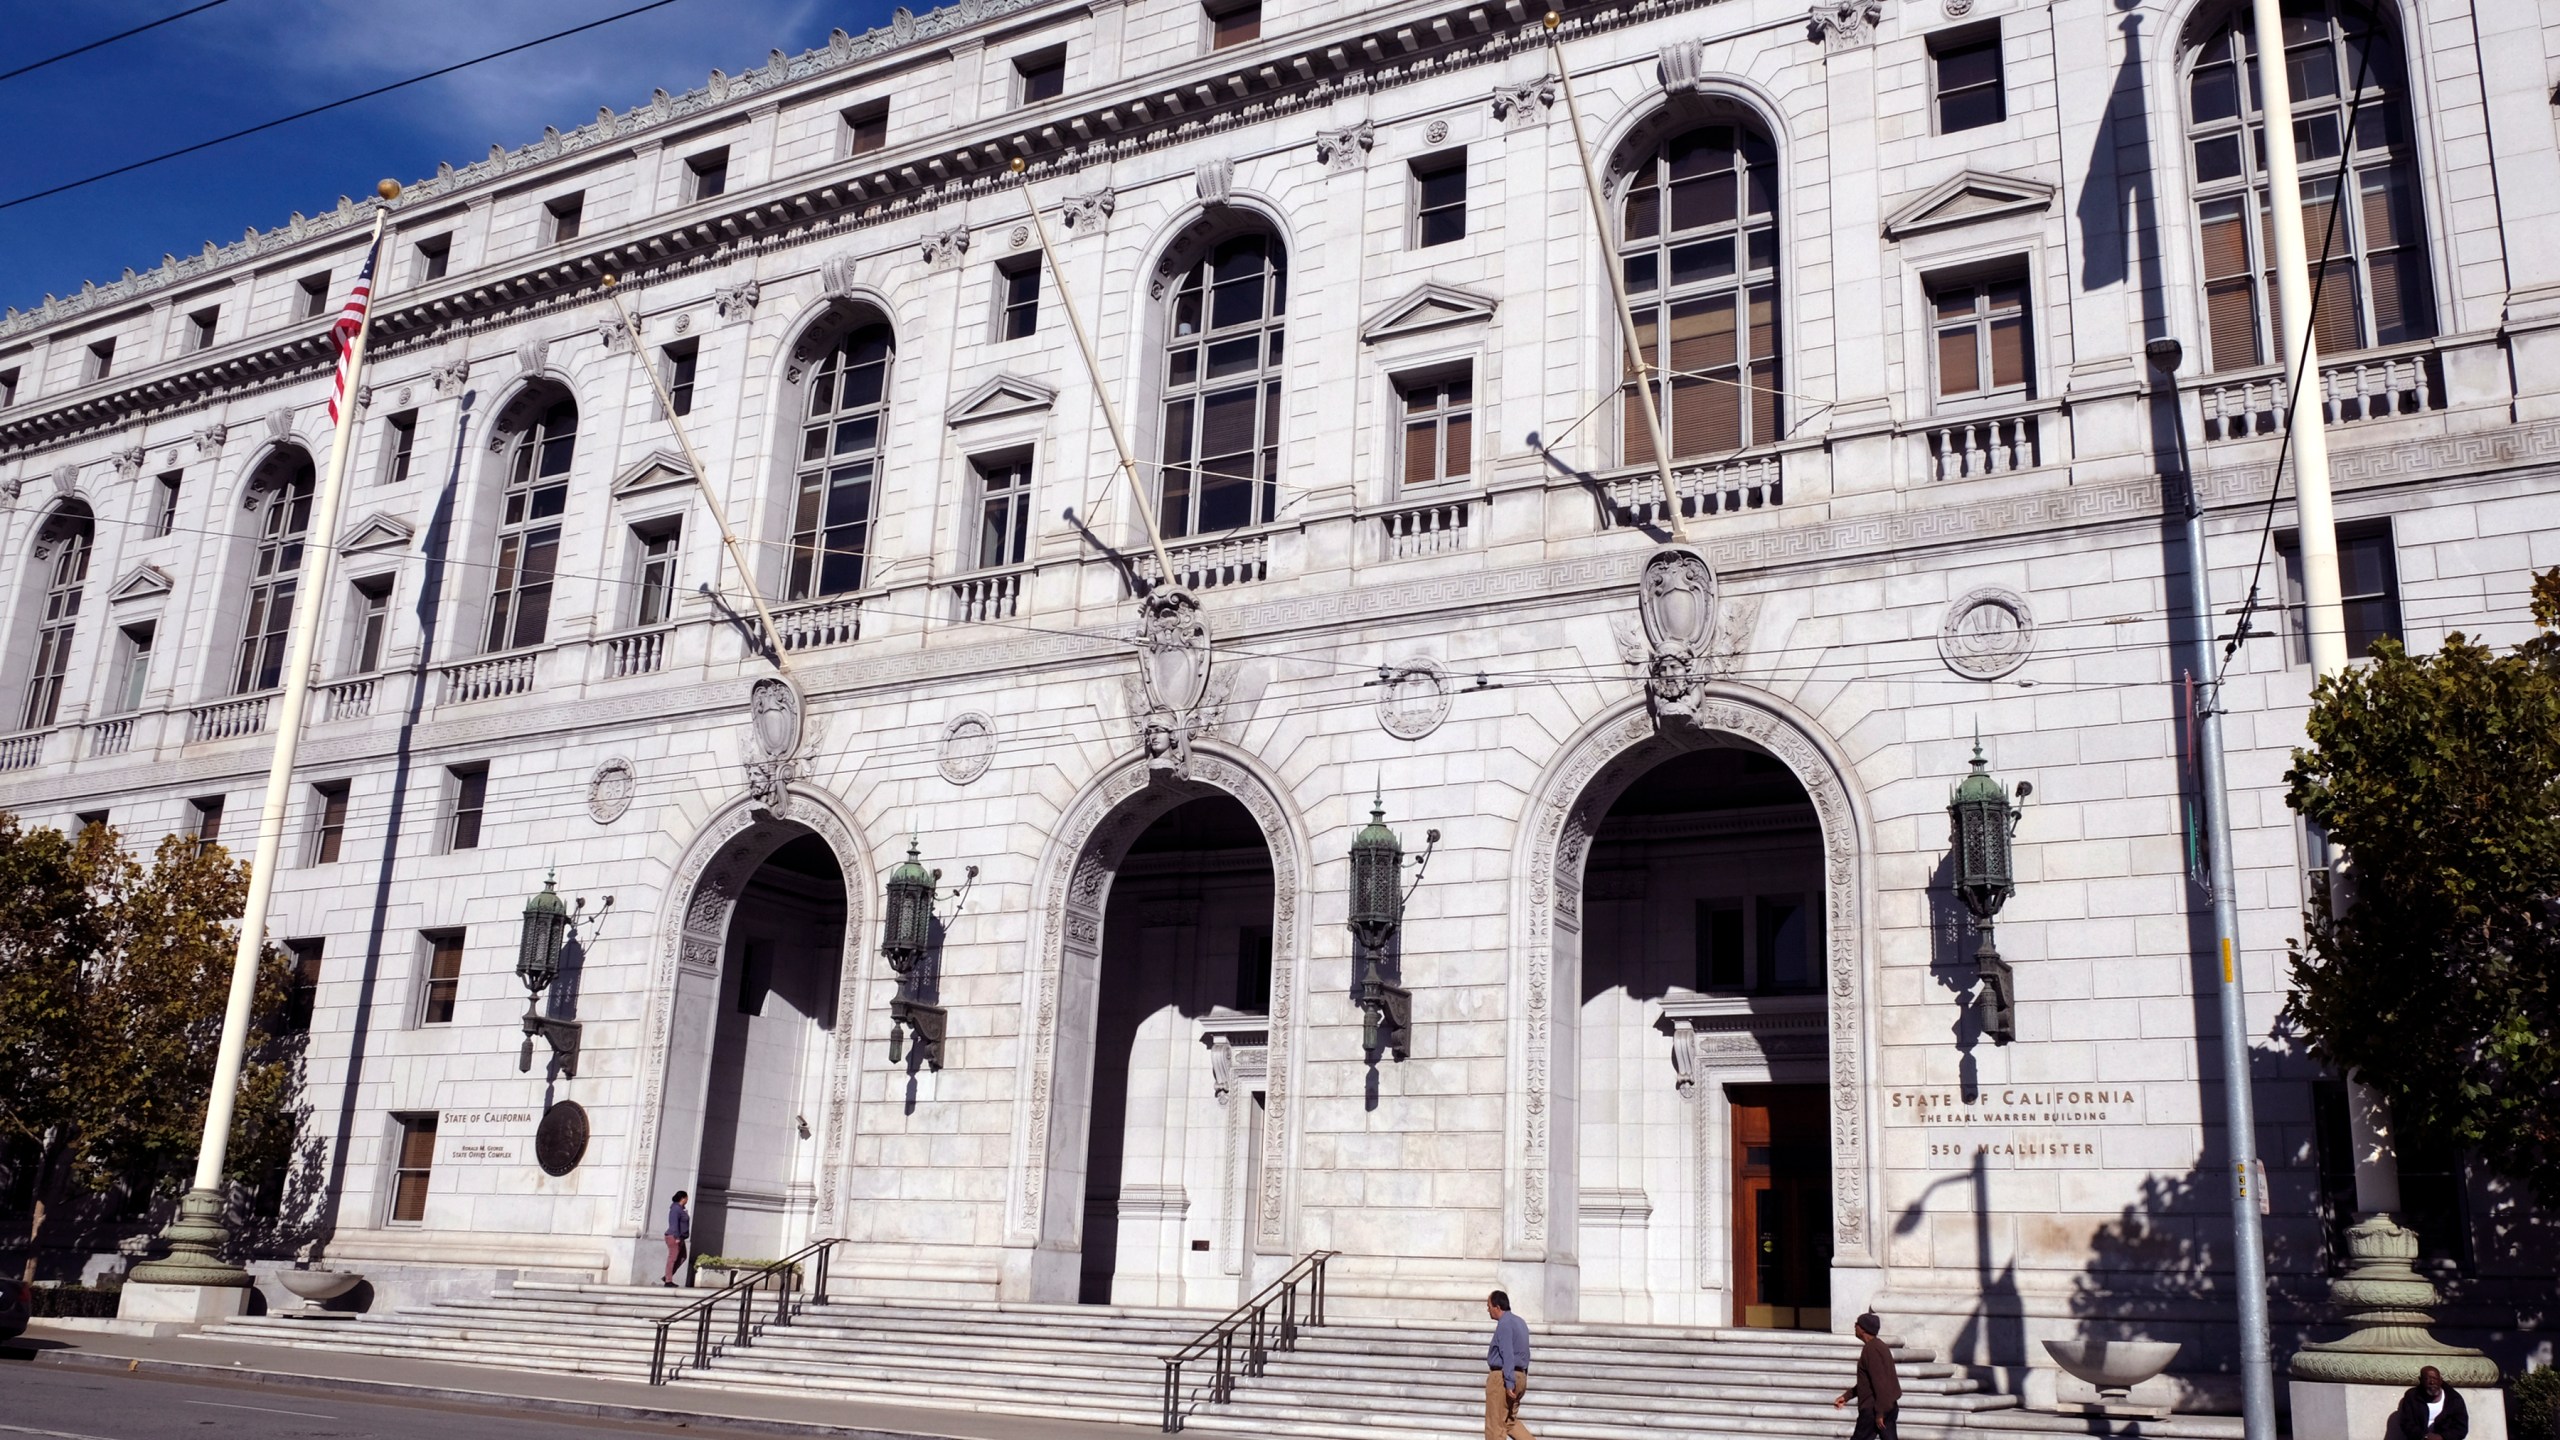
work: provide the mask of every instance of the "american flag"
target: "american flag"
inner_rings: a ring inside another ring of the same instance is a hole
[[[331,425],[336,423],[347,392],[355,339],[365,326],[377,249],[369,249],[346,304],[329,332],[338,350],[332,397],[327,410]]]

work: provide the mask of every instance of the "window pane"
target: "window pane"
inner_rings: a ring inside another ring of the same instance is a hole
[[[1940,128],[1943,133],[1952,133],[2000,122],[2005,118],[2005,95],[1998,86],[1994,85],[1944,94],[1940,102]]]
[[[2193,74],[2190,83],[2191,120],[2198,124],[2237,117],[2239,111],[2237,78],[2230,63],[2199,66]]]
[[[1973,394],[1979,387],[1979,365],[1974,328],[1969,325],[1963,328],[1941,332],[1938,338],[1937,359],[1940,396],[1949,397]]]
[[[2003,389],[2020,387],[2026,384],[2026,327],[2023,315],[2012,315],[1990,321],[1989,331],[1992,386]]]
[[[1463,477],[1472,471],[1471,439],[1471,415],[1462,412],[1450,416],[1445,427],[1445,458],[1443,474],[1449,477]]]
[[[1439,478],[1436,467],[1437,423],[1432,421],[1423,421],[1405,426],[1403,481],[1409,486],[1426,484]]]

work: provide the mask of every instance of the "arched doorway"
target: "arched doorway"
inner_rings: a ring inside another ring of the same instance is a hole
[[[681,1188],[696,1196],[696,1252],[773,1258],[821,1234],[839,1233],[854,1102],[868,871],[851,825],[824,792],[793,784],[786,818],[745,799],[714,815],[676,868],[651,977],[640,1064],[641,1093],[622,1214],[627,1233],[639,1237],[631,1263],[641,1279],[655,1279],[654,1239],[669,1196]]]
[[[1584,1320],[1829,1329],[1829,1139],[1824,1087],[1823,860],[1819,820],[1802,785],[1777,758],[1750,742],[1735,739],[1659,759],[1618,794],[1595,831],[1583,875],[1579,1033],[1578,1238]]]
[[[1568,741],[1533,793],[1515,872],[1509,1123],[1522,1140],[1509,1161],[1503,1226],[1513,1291],[1535,1293],[1553,1319],[1608,1311],[1663,1323],[1735,1324],[1755,1317],[1735,1308],[1734,1197],[1752,1208],[1743,1232],[1757,1240],[1758,1193],[1777,1191],[1772,1220],[1812,1226],[1810,1195],[1828,1204],[1829,1304],[1808,1304],[1802,1272],[1824,1249],[1819,1239],[1789,1241],[1791,1325],[1822,1324],[1856,1312],[1881,1282],[1875,1239],[1870,1010],[1866,814],[1846,759],[1809,719],[1764,692],[1712,682],[1701,689],[1694,723],[1659,722],[1636,697],[1593,719]],[[1790,838],[1768,846],[1768,873],[1732,871],[1715,894],[1676,863],[1667,902],[1689,906],[1677,935],[1652,939],[1663,958],[1638,963],[1632,984],[1660,997],[1630,1000],[1621,935],[1634,887],[1656,883],[1629,847],[1647,827],[1702,831],[1681,844],[1698,846],[1747,817],[1717,814],[1717,798],[1760,796]],[[1769,952],[1810,955],[1821,997],[1696,994],[1698,905],[1740,912],[1745,989],[1755,974],[1762,893],[1805,896],[1800,915],[1770,905]],[[1749,1120],[1753,1143],[1782,1132],[1797,1146],[1816,1128],[1824,1134],[1822,1165],[1800,1151],[1755,1172],[1734,1148],[1733,1127]],[[1591,1119],[1642,1136],[1630,1160],[1603,1134],[1586,1155],[1582,1130]],[[1691,995],[1674,1005],[1670,976],[1686,958]],[[1657,766],[1706,751],[1729,758],[1689,761],[1653,782]],[[1584,1065],[1586,1039],[1620,1047]],[[1596,1242],[1582,1215],[1587,1199],[1606,1235]],[[1645,813],[1658,805],[1686,806],[1689,819]],[[1818,1089],[1774,1093],[1749,1086],[1818,1084]],[[1607,1175],[1585,1179],[1586,1160],[1606,1160]],[[1639,787],[1644,797],[1617,816],[1618,801]],[[1681,1176],[1663,1178],[1676,1144]],[[1812,870],[1801,863],[1808,840],[1819,856]]]
[[[836,1007],[846,914],[844,875],[822,837],[806,831],[780,844],[750,875],[728,925],[717,995],[702,1128],[695,1247],[697,1253],[769,1258],[785,1255],[811,1234],[821,1159],[814,1143],[829,1054],[826,1041],[839,1022]]]
[[[1024,1019],[1025,1054],[1003,1294],[1009,1299],[1225,1307],[1290,1262],[1291,1053],[1299,986],[1304,840],[1277,786],[1246,759],[1197,745],[1184,778],[1158,773],[1136,757],[1107,772],[1070,805],[1042,867]]]
[[[1250,812],[1223,791],[1182,802],[1141,831],[1123,858],[1107,903],[1102,936],[1078,1299],[1085,1304],[1231,1304],[1244,1266],[1213,1243],[1232,1209],[1249,1234],[1253,1184],[1229,1184],[1229,1159],[1254,1154],[1265,1098],[1256,1073],[1236,1074],[1235,1049],[1267,1053],[1273,880],[1270,853]]]

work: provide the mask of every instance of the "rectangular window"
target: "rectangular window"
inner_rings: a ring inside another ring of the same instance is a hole
[[[546,240],[550,243],[564,243],[578,237],[581,228],[583,207],[583,191],[552,199],[545,204],[546,227]]]
[[[729,176],[729,149],[722,147],[687,159],[687,200],[697,202],[712,199],[725,193]]]
[[[1403,485],[1413,487],[1466,477],[1472,473],[1472,388],[1470,371],[1445,378],[1409,382],[1399,385],[1402,408]]]
[[[1743,906],[1735,903],[1701,900],[1696,903],[1696,988],[1702,992],[1741,990],[1747,985]]]
[[[1027,453],[1008,458],[982,458],[974,461],[980,493],[976,564],[979,569],[1021,564],[1026,557],[1031,459]]]
[[[296,319],[307,319],[321,318],[327,313],[331,276],[328,271],[303,278],[298,284]]]
[[[675,573],[681,529],[676,522],[666,522],[652,529],[634,528],[634,540],[637,551],[637,579],[632,624],[641,627],[654,626],[670,620],[675,596]]]
[[[215,306],[193,312],[187,318],[187,348],[191,351],[199,351],[210,348],[215,342],[220,312],[219,307]]]
[[[1065,48],[1060,45],[1015,58],[1017,103],[1026,106],[1057,97],[1063,93],[1065,81]]]
[[[662,352],[662,373],[672,413],[678,417],[691,414],[698,366],[699,341],[686,340],[667,345]]]
[[[312,787],[313,819],[308,863],[314,865],[334,863],[339,859],[347,821],[350,786],[348,780],[318,783]]]
[[[157,479],[148,533],[155,538],[169,535],[174,532],[182,486],[182,471],[163,472]]]
[[[225,797],[217,795],[197,798],[189,801],[189,833],[199,846],[208,845],[218,842],[222,825]]]
[[[291,968],[282,1020],[283,1029],[289,1034],[308,1033],[316,1008],[316,994],[322,971],[324,943],[320,938],[285,939],[283,948]]]
[[[107,379],[112,373],[117,341],[111,337],[89,344],[86,365],[86,378],[91,382]]]
[[[382,575],[352,581],[353,623],[348,658],[350,675],[371,674],[381,668],[388,623],[389,607],[393,580],[390,575]]]
[[[2032,393],[2027,281],[2012,277],[1989,281],[1937,286],[1931,291],[1937,399],[1952,400],[1998,395],[2023,397]]]
[[[446,836],[448,852],[478,848],[480,841],[488,778],[487,766],[483,765],[449,768],[451,805]]]
[[[445,277],[449,268],[452,244],[451,234],[440,234],[418,241],[415,247],[414,273],[418,282],[434,281]]]
[[[452,1023],[456,1010],[464,950],[465,931],[451,930],[424,933],[421,937],[426,954],[426,966],[419,995],[418,1024],[425,1025]]]
[[[18,368],[11,368],[6,370],[0,370],[0,408],[5,408],[16,403],[20,372]]]
[[[880,99],[853,106],[841,112],[844,129],[843,149],[847,156],[861,155],[885,149],[887,142],[888,101]]]
[[[74,818],[75,832],[84,831],[92,827],[105,828],[109,823],[109,812],[104,810],[77,813]]]
[[[1262,8],[1260,0],[1228,0],[1228,4],[1212,4],[1207,10],[1211,50],[1222,50],[1258,39],[1261,34]]]
[[[1041,279],[1041,261],[1036,257],[1000,262],[996,267],[995,316],[995,338],[1000,342],[1033,336],[1038,326]]]
[[[1412,163],[1413,245],[1420,249],[1461,240],[1466,235],[1466,157],[1463,148]]]
[[[2364,658],[2379,638],[2403,638],[2394,547],[2389,521],[2338,524],[2336,534],[2346,648],[2350,659]],[[2289,658],[2293,664],[2308,664],[2310,656],[2298,532],[2278,533],[2277,544],[2283,557]]]
[[[1250,1014],[1268,1013],[1272,973],[1271,931],[1266,927],[1243,927],[1238,930],[1237,995],[1235,1009]]]
[[[417,423],[417,410],[410,409],[387,416],[385,430],[385,462],[381,472],[380,483],[394,485],[403,483],[410,478],[414,457]]]
[[[1755,903],[1759,960],[1759,988],[1765,991],[1793,992],[1816,988],[1815,956],[1819,946],[1814,925],[1801,895],[1759,896]]]
[[[141,708],[148,682],[156,622],[143,622],[125,627],[121,630],[119,666],[109,713],[122,714],[131,713]]]
[[[393,1224],[418,1224],[424,1220],[437,1132],[437,1116],[433,1114],[393,1115],[395,1148],[389,1219]]]
[[[2252,270],[2245,197],[2235,196],[2198,204],[2210,366],[2217,371],[2251,367],[2260,363],[2258,293]]]
[[[2469,1229],[2467,1167],[2461,1147],[2437,1133],[2400,1127],[2394,1143],[2402,1200],[2399,1222],[2417,1233],[2420,1261],[2431,1261],[2467,1274],[2472,1264]]]
[[[2006,117],[2000,40],[1996,22],[1987,27],[1972,27],[1933,39],[1931,50],[1939,133],[1950,134],[2002,121]]]
[[[2324,1224],[2331,1269],[2342,1271],[2349,1257],[2346,1232],[2356,1221],[2358,1211],[2354,1153],[2347,1084],[2341,1080],[2316,1080],[2311,1083],[2314,1144],[2320,1218]]]

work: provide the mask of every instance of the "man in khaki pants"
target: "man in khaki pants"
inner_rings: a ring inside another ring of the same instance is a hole
[[[1525,1393],[1530,1354],[1530,1337],[1525,1321],[1511,1312],[1506,1292],[1493,1291],[1487,1301],[1488,1316],[1496,1322],[1487,1357],[1488,1367],[1485,1396],[1485,1440],[1536,1440],[1517,1415]]]

